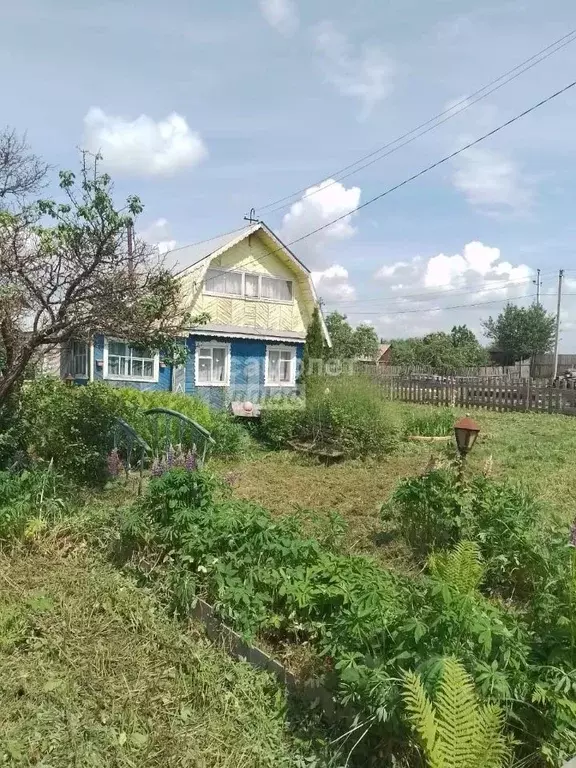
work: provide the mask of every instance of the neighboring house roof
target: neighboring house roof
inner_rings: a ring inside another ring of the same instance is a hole
[[[359,362],[364,362],[371,363],[378,362],[382,357],[386,353],[390,347],[390,344],[381,344],[374,358],[366,356],[357,357],[356,360]]]
[[[310,290],[316,305],[319,306],[318,298],[310,271],[282,241],[275,234],[271,229],[261,222],[257,222],[241,229],[204,242],[180,248],[168,253],[180,262],[186,262],[186,266],[175,274],[180,277],[185,275],[188,270],[206,259],[210,261],[253,234],[260,232],[269,238],[275,245],[277,250],[282,252],[292,262],[293,266],[304,273]],[[324,336],[329,347],[333,346],[321,311],[320,312],[320,319]]]
[[[208,336],[217,336],[237,338],[255,339],[276,341],[301,342],[305,342],[305,335],[294,331],[276,331],[273,329],[265,329],[247,326],[222,325],[209,323],[190,330],[191,335]]]
[[[385,343],[380,345],[379,350],[377,356],[377,360],[380,360],[385,353],[390,349],[391,345],[390,343]]]

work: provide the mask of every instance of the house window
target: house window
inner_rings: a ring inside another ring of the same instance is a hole
[[[159,355],[148,348],[127,342],[114,340],[106,341],[104,356],[104,378],[114,379],[146,381],[157,382],[159,370]]]
[[[294,386],[296,375],[296,347],[291,347],[267,346],[265,381],[265,386]]]
[[[289,280],[275,278],[263,277],[261,279],[261,298],[277,301],[283,301],[285,302],[292,301],[292,282]]]
[[[87,342],[75,340],[72,343],[71,368],[70,373],[74,376],[80,378],[88,378],[88,347]]]
[[[259,294],[259,276],[252,274],[245,274],[245,296],[248,298],[258,298]]]
[[[196,348],[196,386],[228,386],[230,382],[230,349],[229,344],[217,343],[199,343]]]
[[[242,296],[243,273],[239,272],[229,271],[224,271],[213,269],[208,269],[206,274],[205,287],[205,292],[214,293],[225,294]]]
[[[216,269],[207,269],[203,291],[208,294],[218,294],[270,301],[286,302],[291,303],[293,299],[293,284],[291,280],[249,273]]]

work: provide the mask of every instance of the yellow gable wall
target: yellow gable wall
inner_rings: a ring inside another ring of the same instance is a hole
[[[278,246],[258,233],[230,248],[221,255],[189,271],[183,276],[184,292],[187,297],[186,303],[192,313],[209,312],[211,323],[252,327],[280,331],[284,330],[305,333],[314,307],[314,302],[305,273],[293,265],[288,256],[274,251]],[[222,296],[203,295],[203,280],[208,267],[244,271],[289,279],[293,281],[293,302],[289,304]]]

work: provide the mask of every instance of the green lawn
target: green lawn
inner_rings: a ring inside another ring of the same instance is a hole
[[[0,765],[93,768],[148,766],[190,768],[271,768],[295,766],[298,749],[287,725],[284,696],[271,679],[209,645],[193,627],[186,631],[169,617],[150,595],[84,549],[42,539],[43,551],[20,550],[0,557]]]
[[[382,526],[379,519],[380,505],[388,498],[400,478],[424,471],[432,456],[445,457],[453,445],[403,442],[396,453],[381,460],[351,461],[326,467],[315,460],[288,451],[272,452],[258,451],[246,459],[232,462],[217,462],[213,465],[220,473],[233,475],[235,494],[259,503],[278,514],[305,509],[326,512],[333,510],[340,512],[348,522],[347,545],[351,551],[372,553],[385,560],[403,560],[405,553],[400,543],[391,541],[382,546]],[[470,413],[482,429],[476,446],[470,457],[468,471],[480,471],[489,463],[495,476],[506,477],[530,487],[552,511],[567,520],[573,518],[576,512],[572,499],[576,498],[576,419],[567,416],[527,413],[504,413],[478,410]],[[397,404],[404,416],[421,408],[417,405]],[[464,411],[454,411],[454,418],[464,415]]]

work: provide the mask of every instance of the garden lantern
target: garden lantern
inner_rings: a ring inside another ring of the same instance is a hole
[[[75,380],[75,377],[70,373],[68,373],[64,378],[64,382],[66,386],[71,387]]]
[[[470,417],[464,417],[455,424],[454,429],[458,451],[462,459],[464,459],[470,451],[474,445],[479,432],[480,428]]]

